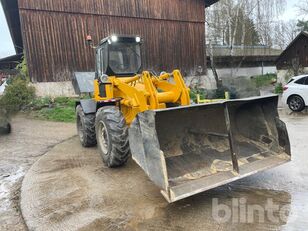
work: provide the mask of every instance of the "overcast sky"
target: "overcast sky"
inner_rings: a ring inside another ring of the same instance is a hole
[[[1,3],[0,6],[0,58],[15,54],[15,52],[10,35],[7,25],[5,17],[3,11]],[[294,4],[300,1],[296,0],[287,0],[287,4],[285,13],[281,16],[281,19],[285,20],[296,19],[298,18],[296,10],[294,8]]]
[[[15,51],[12,42],[10,34],[8,29],[7,24],[2,7],[1,3],[0,5],[0,58],[15,54]]]

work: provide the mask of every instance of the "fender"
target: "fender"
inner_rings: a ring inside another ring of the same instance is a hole
[[[81,105],[82,108],[84,113],[87,114],[95,114],[97,111],[97,102],[92,99],[85,99],[83,100],[77,101],[76,104],[76,108],[79,105]]]

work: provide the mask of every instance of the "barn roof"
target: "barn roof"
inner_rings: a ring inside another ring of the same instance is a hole
[[[5,16],[6,16],[7,21],[9,29],[16,52],[18,54],[23,52],[23,47],[21,31],[20,20],[18,8],[18,0],[0,0],[2,4]]]
[[[22,32],[21,31],[20,19],[18,7],[18,0],[0,0],[2,4],[3,8],[7,21],[10,33],[12,38],[16,53],[19,54],[23,52]],[[220,0],[204,0],[205,2],[206,7],[208,7],[215,3],[219,1]]]
[[[308,38],[308,31],[304,31],[300,32],[297,36],[287,47],[280,55],[276,61],[277,64],[281,58],[286,54],[289,49],[291,49],[292,45],[301,37],[303,36]]]
[[[14,69],[22,60],[23,54],[18,54],[10,56],[0,59],[0,69],[1,71],[6,70]]]

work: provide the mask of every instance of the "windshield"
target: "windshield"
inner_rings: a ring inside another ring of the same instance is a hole
[[[117,74],[136,73],[138,72],[141,66],[140,44],[136,43],[125,43],[120,42],[116,43],[113,43],[113,44],[109,46],[109,65],[113,71],[113,72]]]

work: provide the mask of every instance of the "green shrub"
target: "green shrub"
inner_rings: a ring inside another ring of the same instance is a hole
[[[277,75],[275,74],[268,74],[270,73],[263,75],[252,76],[251,79],[256,83],[256,87],[260,88],[261,87],[268,86],[276,82],[277,80]]]
[[[275,87],[275,94],[282,94],[283,92],[283,87],[282,83],[278,83]]]
[[[29,75],[28,68],[26,59],[23,55],[22,60],[22,62],[18,64],[16,68],[19,72],[19,75],[28,79],[29,77]]]
[[[197,102],[197,95],[199,94],[201,99],[224,99],[225,97],[225,92],[229,92],[230,98],[230,99],[234,99],[238,98],[238,94],[235,88],[229,88],[225,86],[222,86],[215,90],[208,90],[197,88],[191,89],[190,94],[191,100],[194,100],[192,101]]]
[[[194,88],[190,90],[190,97],[193,102],[197,102],[197,95],[199,94],[201,99],[204,99],[206,96],[206,91],[204,89],[198,88]]]
[[[4,92],[3,96],[1,96],[0,101],[0,107],[5,109],[8,113],[8,114],[12,114],[17,112],[29,105],[34,99],[35,97],[35,91],[34,87],[30,86],[29,87],[29,83],[24,77],[18,76],[20,77],[16,77],[10,81]]]
[[[34,99],[29,107],[29,109],[34,110],[39,110],[45,107],[51,107],[52,103],[52,99],[49,97],[38,97]]]
[[[235,88],[229,88],[225,86],[222,86],[220,87],[216,90],[214,94],[214,98],[219,99],[224,99],[225,97],[225,92],[229,92],[230,99],[234,99],[238,98],[238,94]]]

